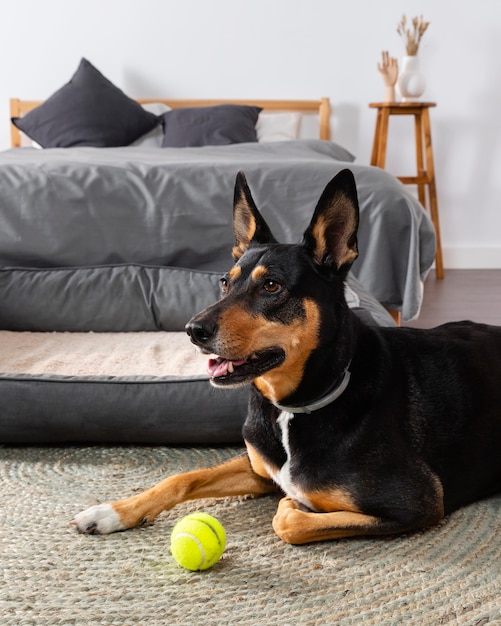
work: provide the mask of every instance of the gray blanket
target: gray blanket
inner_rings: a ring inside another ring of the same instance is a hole
[[[391,175],[380,169],[351,163],[351,155],[337,144],[316,140],[180,149],[132,148],[13,149],[0,154],[0,267],[3,272],[22,269],[81,268],[109,271],[109,267],[134,266],[184,268],[201,272],[226,271],[231,264],[230,252],[233,242],[231,223],[233,188],[237,171],[244,170],[257,204],[278,240],[289,242],[300,240],[324,186],[342,168],[349,167],[356,177],[361,213],[359,239],[360,256],[351,270],[369,293],[386,306],[401,311],[405,320],[418,315],[422,294],[422,280],[434,260],[435,240],[432,224],[418,201]]]

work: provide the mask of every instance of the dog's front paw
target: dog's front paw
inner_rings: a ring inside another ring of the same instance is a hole
[[[87,534],[109,534],[118,531],[125,530],[126,526],[122,523],[118,514],[115,510],[112,505],[108,503],[93,506],[77,514],[71,522],[77,529],[80,533]]]
[[[311,513],[306,512],[300,503],[289,497],[285,497],[280,500],[278,508],[273,520],[273,528],[277,535],[284,541],[291,544],[301,544],[308,541],[305,537],[304,529],[305,522],[307,518]]]

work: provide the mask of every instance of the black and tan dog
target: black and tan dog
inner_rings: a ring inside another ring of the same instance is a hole
[[[187,332],[204,353],[218,355],[208,362],[213,385],[220,387],[250,384],[249,409],[243,432],[248,452],[216,467],[172,476],[145,492],[123,500],[92,507],[77,515],[73,523],[83,533],[107,533],[140,525],[182,501],[211,497],[263,494],[281,490],[284,494],[272,524],[276,532],[284,541],[296,544],[359,535],[383,535],[429,527],[457,508],[501,491],[501,328],[464,322],[452,323],[427,331],[404,328],[377,328],[365,326],[348,308],[344,298],[344,279],[357,254],[358,205],[353,175],[345,169],[332,180],[322,194],[301,245],[278,244],[256,207],[242,173],[237,178],[234,209],[235,265],[222,280],[223,298],[188,322]]]

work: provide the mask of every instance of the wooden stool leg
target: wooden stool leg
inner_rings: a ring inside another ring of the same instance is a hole
[[[387,309],[388,312],[391,316],[395,322],[397,326],[401,326],[402,319],[401,314],[401,313],[402,312],[391,309]]]
[[[422,118],[423,110],[419,110],[415,115],[415,135],[416,159],[417,177],[419,178],[423,176],[424,172],[423,147],[423,135]],[[417,186],[418,190],[418,197],[421,204],[426,207],[425,184],[418,182]]]
[[[381,123],[382,113],[380,109],[378,109],[377,113],[375,129],[374,138],[372,149],[370,165],[376,166],[378,161],[379,146],[381,129]]]
[[[388,129],[389,117],[389,110],[386,108],[382,110],[378,110],[374,142],[371,159],[371,165],[372,165],[382,168],[385,166]]]
[[[431,129],[428,109],[423,109],[423,127],[426,157],[426,166],[428,178],[428,185],[430,208],[430,215],[435,229],[437,246],[435,259],[436,265],[436,276],[439,280],[444,278],[444,274],[441,241],[439,220],[437,196],[436,191],[435,175],[431,135]]]

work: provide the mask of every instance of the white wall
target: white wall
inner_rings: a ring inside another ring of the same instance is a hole
[[[409,17],[422,14],[431,24],[420,49],[421,63],[427,77],[427,88],[423,98],[439,105],[431,112],[445,267],[501,267],[501,56],[498,49],[501,35],[501,2],[497,0],[382,0],[140,0],[24,0],[20,3],[2,3],[0,10],[0,120],[0,150],[9,147],[8,98],[14,96],[26,99],[44,99],[70,78],[83,55],[96,65],[107,77],[133,97],[315,98],[329,95],[334,108],[332,122],[335,139],[356,154],[359,163],[369,163],[375,116],[367,103],[383,99],[384,86],[376,67],[383,49],[400,58],[405,50],[395,28],[403,12]],[[412,118],[392,119],[387,167],[396,174],[411,174],[414,161]]]

